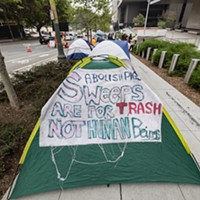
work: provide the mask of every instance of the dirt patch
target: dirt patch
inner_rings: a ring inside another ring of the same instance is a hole
[[[167,73],[168,70],[166,69],[161,68],[161,69],[154,65],[149,61],[138,56],[134,54],[133,54],[134,56],[147,66],[158,75],[174,87],[179,91],[193,102],[198,106],[200,107],[200,93],[196,90],[192,88],[188,85],[184,83],[184,78],[182,77],[172,76],[168,76]]]

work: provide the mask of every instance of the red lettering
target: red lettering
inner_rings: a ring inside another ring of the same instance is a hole
[[[130,102],[129,105],[129,114],[132,114],[132,111],[134,111],[134,113],[137,113],[136,109],[137,107],[136,103],[132,102]]]
[[[120,114],[124,114],[124,107],[128,106],[127,105],[127,103],[123,102],[119,103],[117,103],[116,105],[118,108],[119,106]]]
[[[145,113],[144,108],[143,102],[142,104],[141,101],[138,105],[138,112],[136,113],[140,114],[141,111],[143,114]]]
[[[148,114],[152,113],[152,102],[148,102],[145,104],[146,110],[147,115]]]
[[[154,105],[153,111],[154,113],[152,114],[156,115],[156,111],[157,113],[158,111],[157,115],[158,113],[160,116],[161,112],[161,106],[162,108],[161,104],[158,104],[158,106],[155,102]]]

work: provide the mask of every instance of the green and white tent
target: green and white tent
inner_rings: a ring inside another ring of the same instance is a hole
[[[130,71],[120,59],[112,56],[108,56],[103,58],[96,58],[88,57],[77,63],[43,108],[41,112],[41,117],[38,121],[27,143],[20,161],[21,169],[10,191],[9,199],[15,199],[21,197],[54,190],[60,190],[85,186],[105,184],[128,183],[161,182],[179,183],[200,184],[200,174],[199,167],[192,153],[178,129],[157,96],[151,90],[138,76],[134,71]]]

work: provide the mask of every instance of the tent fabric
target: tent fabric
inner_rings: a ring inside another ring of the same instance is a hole
[[[95,48],[90,52],[89,56],[94,56],[107,55],[111,55],[115,56],[119,58],[126,63],[127,66],[132,69],[133,68],[131,64],[130,59],[123,48],[121,48],[121,46],[114,42],[110,40],[105,40],[107,41],[102,41],[101,43],[97,44]],[[124,42],[123,42],[119,44],[124,44]]]
[[[124,51],[130,60],[130,55],[129,51],[128,42],[126,41],[116,40],[112,40],[112,42],[113,42],[120,46]]]
[[[79,60],[83,58],[88,56],[92,49],[88,41],[85,40],[81,38],[76,40],[70,45],[70,46],[67,53],[67,59],[70,60]]]
[[[97,37],[97,42],[99,43],[103,41],[106,41],[104,40],[106,39]]]
[[[186,153],[186,152],[177,136],[174,132],[171,126],[163,114],[163,124],[162,128],[163,136],[163,144],[128,143],[125,153],[125,156],[117,163],[117,167],[115,167],[116,163],[106,163],[102,164],[98,167],[95,165],[89,165],[89,166],[75,162],[69,176],[68,180],[63,183],[63,188],[72,188],[84,186],[103,184],[148,182],[161,182],[184,183],[200,184],[200,175],[199,171],[190,155]],[[11,197],[14,198],[41,192],[46,192],[50,190],[61,190],[60,185],[56,175],[54,167],[50,158],[51,156],[51,152],[50,148],[43,148],[39,147],[39,129],[38,131],[27,156],[25,164],[23,165],[13,192]],[[79,146],[77,151],[77,160],[79,159],[83,161],[86,160],[89,162],[98,162],[104,160],[102,153],[99,149],[98,145],[90,145],[88,146]],[[70,153],[73,152],[72,147],[60,147],[56,150],[61,153],[56,159],[61,165],[59,166],[63,173],[66,174],[66,166],[69,167],[70,163],[70,157],[67,161],[62,159],[67,155],[74,156]],[[104,148],[108,150],[113,149],[116,153],[119,153],[119,149],[117,144],[111,145],[104,145]],[[119,145],[123,148],[123,144]]]
[[[162,182],[181,183],[200,184],[200,172],[198,167],[191,156],[191,152],[175,126],[169,116],[165,109],[163,110],[162,117],[162,143],[152,143],[140,142],[113,144],[102,144],[102,150],[98,144],[74,146],[54,147],[39,147],[39,135],[40,133],[39,122],[33,132],[34,137],[31,136],[30,146],[23,164],[12,191],[10,199],[16,198],[42,192],[47,192],[53,190],[61,190],[67,188],[74,188],[84,186],[104,184],[129,183],[148,182]],[[103,65],[104,61],[96,62],[85,58],[85,62],[80,62],[76,65],[76,69],[81,68],[87,70],[87,67],[91,69],[97,68],[101,69],[100,65]],[[108,162],[106,161],[115,159],[121,154],[121,150],[125,150],[123,155],[117,162]],[[61,177],[68,177],[64,182],[57,179]],[[107,69],[109,70],[109,62],[106,60]],[[54,163],[58,164],[56,169]],[[54,157],[51,156],[54,151]],[[114,67],[112,62],[111,68]],[[56,173],[58,169],[60,173]],[[119,66],[115,65],[116,69]]]
[[[103,36],[107,35],[105,34],[107,33],[102,32],[104,31],[98,30],[97,29],[96,35]]]

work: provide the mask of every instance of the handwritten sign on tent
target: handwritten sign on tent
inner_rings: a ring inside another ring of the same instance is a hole
[[[98,144],[113,143],[136,142],[161,142],[161,129],[162,107],[160,100],[158,98],[134,72],[123,68],[117,68],[119,69],[98,70],[76,69],[68,76],[58,88],[54,94],[43,108],[41,114],[40,141],[40,146],[56,146],[75,145]]]

